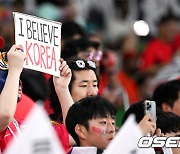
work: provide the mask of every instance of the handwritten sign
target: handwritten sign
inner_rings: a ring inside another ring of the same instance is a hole
[[[13,12],[14,19],[15,25],[15,40],[17,45],[21,45],[23,49],[26,54],[26,59],[24,64],[24,68],[26,68],[43,72],[53,75],[58,76],[60,76],[59,68],[60,64],[59,59],[60,59],[61,49],[61,23],[44,19],[29,15],[16,12]]]

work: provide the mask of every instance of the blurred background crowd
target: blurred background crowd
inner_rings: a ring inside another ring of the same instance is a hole
[[[61,55],[66,60],[75,57],[86,59],[94,60],[98,67],[99,81],[99,94],[109,99],[118,108],[117,119],[117,127],[121,125],[121,118],[125,110],[132,104],[138,101],[150,98],[154,89],[161,83],[171,80],[180,78],[180,0],[0,0],[0,34],[5,40],[5,48],[7,52],[14,42],[14,24],[12,12],[19,12],[34,15],[48,19],[62,22],[61,43]],[[48,102],[47,96],[47,82],[50,76],[46,74],[24,69],[21,76],[23,84],[23,92],[35,102],[43,103],[49,114],[53,112]]]

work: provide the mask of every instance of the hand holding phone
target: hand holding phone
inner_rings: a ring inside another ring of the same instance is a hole
[[[156,105],[155,101],[146,100],[144,103],[144,110],[145,114],[150,114],[150,115],[152,118],[154,123],[156,124],[156,118],[157,120],[156,115]]]

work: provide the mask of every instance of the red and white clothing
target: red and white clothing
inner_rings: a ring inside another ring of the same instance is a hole
[[[14,118],[13,120],[6,129],[1,132],[0,133],[0,152],[3,152],[7,146],[8,144],[12,139],[13,138],[15,138],[16,140],[17,134],[20,134],[20,125]]]

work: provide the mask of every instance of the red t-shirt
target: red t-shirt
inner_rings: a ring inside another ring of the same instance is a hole
[[[17,118],[18,122],[23,122],[31,109],[32,109],[35,104],[33,100],[26,95],[24,94],[22,94],[21,99],[17,104],[15,115],[14,116],[16,120]]]
[[[172,46],[169,44],[159,39],[154,39],[150,41],[147,45],[145,50],[142,55],[141,60],[141,69],[144,70],[148,69],[149,68],[158,63],[161,64],[165,64],[169,62],[171,60],[173,52],[172,51]]]
[[[64,149],[66,152],[69,148],[69,134],[67,130],[65,125],[63,124],[59,124],[58,122],[52,121],[53,126],[59,139],[59,140],[64,148]]]
[[[14,119],[9,125],[6,129],[1,132],[0,133],[0,151],[3,152],[7,146],[8,144],[11,140],[11,139],[16,137],[18,131],[19,132],[20,130],[19,123]]]

